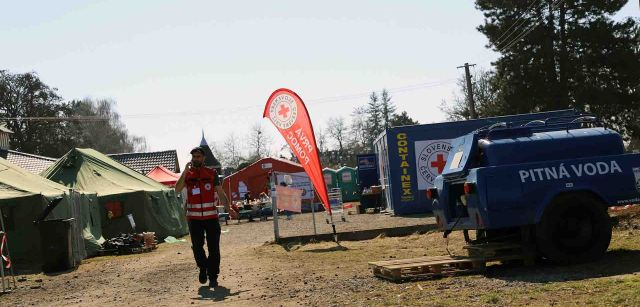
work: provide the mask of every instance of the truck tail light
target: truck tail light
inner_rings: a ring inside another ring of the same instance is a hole
[[[428,188],[426,191],[426,195],[427,199],[431,200],[439,198],[438,197],[438,190],[435,188]]]
[[[475,192],[475,185],[474,183],[466,182],[464,184],[464,193],[468,195],[469,194],[471,194]]]

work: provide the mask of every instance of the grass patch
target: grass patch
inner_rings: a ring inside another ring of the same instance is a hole
[[[489,294],[484,296],[483,301],[484,302],[488,304],[498,304],[500,301],[500,299],[497,294]]]
[[[341,248],[332,242],[305,244],[288,251],[277,245],[262,246],[255,249],[256,254],[251,257],[268,255],[280,262],[286,262],[288,266],[297,268],[296,274],[308,283],[296,287],[313,292],[309,305],[344,304],[363,306],[471,306],[484,305],[507,306],[540,306],[559,305],[580,306],[589,305],[640,306],[640,230],[634,228],[639,219],[623,217],[625,227],[614,227],[611,246],[604,258],[596,262],[567,266],[557,266],[543,263],[530,267],[491,265],[486,274],[394,283],[375,278],[366,263],[373,261],[447,255],[447,249],[457,255],[465,255],[463,236],[459,231],[450,234],[448,243],[444,241],[440,232],[432,231],[425,234],[414,234],[404,237],[378,237],[372,240],[341,242]],[[328,301],[323,293],[332,293]]]

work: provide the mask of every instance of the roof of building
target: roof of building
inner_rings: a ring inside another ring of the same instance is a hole
[[[155,166],[146,176],[159,182],[166,185],[175,185],[180,178],[180,174],[175,173],[169,170],[162,166]]]
[[[165,151],[131,153],[109,154],[107,156],[128,167],[142,174],[146,175],[150,171],[157,166],[162,166],[173,172],[178,173],[180,172],[180,168],[178,160],[177,151],[175,150],[167,150]]]
[[[283,166],[290,171],[294,170],[301,171],[305,171],[301,164],[290,161],[285,159],[273,157],[266,157],[258,160],[244,168],[237,171],[229,176],[227,177],[234,177],[240,174],[247,172],[251,172],[257,170],[262,170],[266,172],[272,171],[274,169],[273,162],[280,163],[279,166]]]
[[[214,155],[209,146],[204,136],[204,130],[202,133],[202,138],[200,143],[200,147],[205,151],[205,161],[204,163],[206,167],[214,168],[215,169],[219,169],[222,167],[220,162],[219,161]]]
[[[18,166],[23,169],[35,174],[39,174],[40,173],[56,162],[55,158],[46,157],[32,154],[25,153],[17,151],[4,149],[0,149],[0,158],[5,159],[11,163]]]

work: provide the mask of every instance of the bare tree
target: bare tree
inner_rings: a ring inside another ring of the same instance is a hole
[[[298,163],[300,163],[299,162],[295,154],[291,148],[288,144],[285,144],[280,147],[280,158],[287,159],[293,162]],[[283,155],[283,153],[287,154],[288,156]]]
[[[504,115],[510,112],[499,98],[500,93],[498,88],[494,81],[495,71],[481,69],[472,76],[472,90],[474,94],[476,111],[479,117],[486,117]],[[452,101],[442,101],[440,108],[447,116],[448,120],[465,120],[470,118],[470,113],[468,103],[468,93],[466,79],[461,76],[457,81],[458,86],[457,91],[453,93],[453,97]]]
[[[130,133],[124,124],[116,108],[116,102],[110,99],[87,99],[64,102],[57,89],[49,86],[42,81],[36,72],[32,72],[15,74],[5,70],[0,70],[0,115],[4,118],[10,118],[5,125],[14,132],[10,137],[11,148],[25,152],[54,157],[59,157],[63,155],[70,149],[76,147],[84,148],[89,147],[105,153],[112,153],[142,151],[146,150],[146,142],[144,138]],[[57,120],[24,120],[30,117],[45,117]],[[91,119],[81,120],[68,120],[77,117],[86,117]]]
[[[226,162],[225,153],[223,149],[221,147],[219,142],[214,141],[210,141],[209,143],[209,147],[211,150],[213,154],[219,161],[223,166],[224,167],[229,165]]]
[[[339,117],[337,118],[330,118],[328,121],[328,133],[336,143],[340,158],[341,161],[345,151],[345,147],[347,140],[348,127],[346,126],[345,121],[343,117]]]
[[[355,108],[351,115],[351,139],[348,141],[354,146],[360,147],[364,148],[368,146],[368,135],[369,127],[367,121],[367,112],[365,106],[360,106]]]
[[[251,153],[250,156],[256,160],[257,160],[266,156],[269,155],[269,149],[272,140],[270,136],[266,134],[262,124],[258,122],[253,125],[250,130],[248,140],[249,138],[249,149]]]
[[[231,133],[225,140],[222,146],[223,150],[220,154],[220,158],[226,166],[231,168],[236,169],[243,159],[240,146],[237,141],[238,139],[235,133]]]
[[[326,151],[327,149],[327,131],[321,127],[318,127],[315,131],[316,139],[318,147],[318,151],[321,153]]]
[[[318,146],[318,151],[321,162],[322,165],[326,165],[330,163],[330,162],[327,155],[328,151],[328,147],[327,130],[323,129],[322,127],[318,126],[315,130],[316,141]]]

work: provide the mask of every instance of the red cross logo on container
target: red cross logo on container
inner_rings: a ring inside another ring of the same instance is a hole
[[[273,122],[278,128],[283,129],[287,129],[291,127],[295,122],[297,118],[297,105],[294,98],[290,94],[284,93],[279,95],[275,98],[270,106],[269,111],[269,116]]]
[[[431,140],[427,141],[421,141],[415,142],[416,155],[417,161],[417,170],[419,174],[418,188],[422,190],[433,186],[435,178],[444,170],[451,147],[449,140]]]

